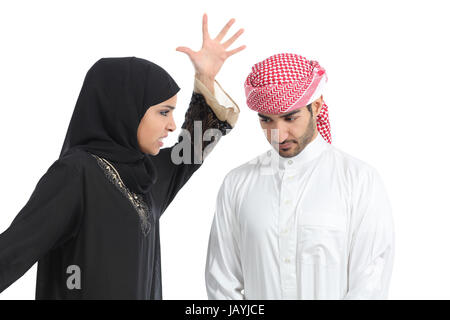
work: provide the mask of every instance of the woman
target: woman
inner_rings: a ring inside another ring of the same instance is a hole
[[[178,155],[174,148],[187,141],[190,148],[181,149],[180,154],[193,151],[188,160],[192,160],[196,146],[186,137],[173,147],[160,150],[162,139],[175,129],[172,113],[175,106],[179,87],[165,70],[153,63],[136,57],[122,58],[103,58],[96,62],[87,73],[75,107],[60,156],[39,181],[29,200],[6,231],[0,235],[0,293],[23,274],[38,260],[36,299],[162,299],[159,235],[159,219],[178,191],[201,165],[190,162],[176,164],[172,159]],[[225,51],[242,33],[242,29],[224,43],[220,43],[234,21],[230,21],[214,40],[209,37],[207,29],[207,16],[203,16],[203,48],[196,52],[182,46],[176,50],[188,54],[195,67],[196,74],[194,90],[183,128],[192,135],[194,131],[194,121],[201,121],[203,131],[214,128],[225,134],[236,122],[239,109],[214,80],[224,61],[233,54],[242,50],[245,46],[229,51]],[[213,93],[222,93],[232,108],[226,108],[218,103]],[[209,142],[204,142],[200,147],[205,148]]]

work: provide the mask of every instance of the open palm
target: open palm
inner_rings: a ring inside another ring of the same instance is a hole
[[[235,19],[231,19],[214,39],[211,39],[208,30],[207,14],[203,14],[203,39],[202,48],[198,51],[194,51],[187,47],[177,47],[176,50],[187,54],[194,66],[196,74],[207,79],[214,80],[215,77],[228,57],[244,49],[247,46],[243,45],[230,51],[226,51],[245,30],[241,29],[234,34],[230,39],[222,43],[221,42],[232,25],[235,21]]]

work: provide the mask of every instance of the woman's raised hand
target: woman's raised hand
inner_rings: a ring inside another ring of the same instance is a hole
[[[224,26],[218,35],[212,40],[208,31],[208,22],[206,12],[203,16],[203,39],[202,48],[198,51],[194,51],[187,47],[177,47],[176,50],[187,54],[194,66],[197,77],[208,87],[212,86],[216,76],[223,64],[229,57],[246,48],[245,44],[239,47],[228,51],[227,50],[245,30],[241,28],[232,37],[222,43],[221,42],[235,21],[235,19],[230,19],[228,23]]]

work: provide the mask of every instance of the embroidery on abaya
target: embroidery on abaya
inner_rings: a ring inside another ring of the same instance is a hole
[[[93,154],[91,154],[96,160],[98,164],[110,182],[127,198],[134,209],[138,214],[140,220],[142,233],[146,236],[150,231],[151,227],[154,223],[154,220],[149,208],[144,200],[142,195],[131,192],[122,182],[121,177],[115,173],[116,170],[108,161]]]

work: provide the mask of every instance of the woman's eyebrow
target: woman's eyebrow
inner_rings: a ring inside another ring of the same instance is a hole
[[[162,105],[162,107],[167,107],[171,109],[172,110],[176,109],[175,108],[174,106],[168,105]]]

